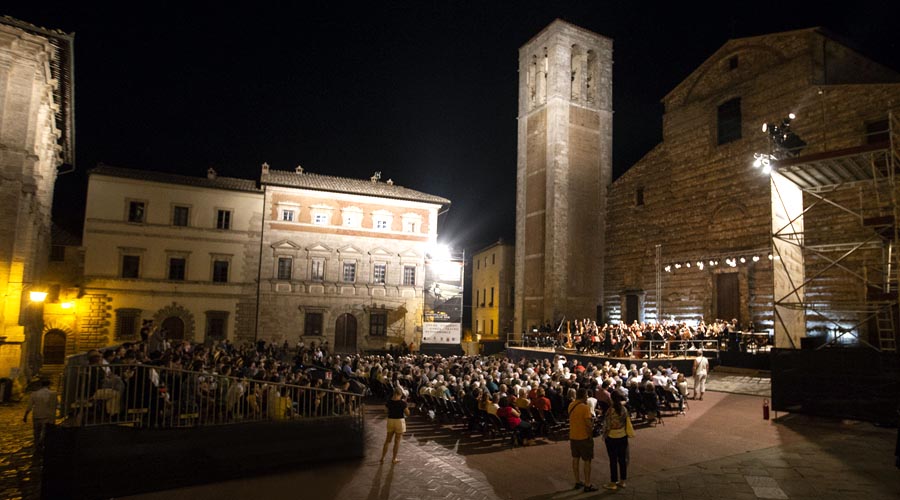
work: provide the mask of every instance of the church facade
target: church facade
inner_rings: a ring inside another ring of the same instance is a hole
[[[900,75],[866,58],[829,33],[817,28],[729,40],[664,98],[662,141],[614,182],[609,182],[609,103],[605,78],[611,78],[611,40],[595,35],[588,44],[583,31],[557,20],[520,49],[516,289],[516,326],[519,331],[549,319],[589,317],[608,322],[670,320],[694,322],[736,318],[744,328],[772,332],[790,313],[772,307],[793,293],[799,299],[789,306],[808,310],[805,316],[796,316],[804,331],[785,341],[796,347],[808,331],[827,335],[867,323],[862,310],[838,322],[816,312],[842,303],[849,309],[872,299],[863,283],[879,272],[890,285],[889,242],[861,223],[873,215],[888,213],[897,206],[884,191],[869,191],[890,165],[890,114],[900,106]],[[802,215],[792,219],[794,254],[791,272],[772,236],[787,196],[776,185],[787,178],[780,174],[764,175],[753,166],[755,154],[771,152],[771,139],[760,126],[787,120],[804,147],[791,152],[784,168],[848,151],[855,154],[848,169],[817,169],[816,180],[801,171],[791,178]],[[594,90],[604,96],[592,102],[574,101],[581,82],[579,47],[603,46],[586,78],[604,84]],[[572,192],[573,185],[589,186],[591,191]]]

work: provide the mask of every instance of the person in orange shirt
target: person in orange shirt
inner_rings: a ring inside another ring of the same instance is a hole
[[[593,417],[591,409],[587,402],[587,389],[579,388],[576,394],[576,399],[570,403],[568,410],[570,425],[569,435],[571,452],[573,460],[573,472],[576,480],[575,489],[583,488],[584,493],[598,490],[591,482],[591,462],[593,458]],[[579,461],[583,464],[584,483],[579,472]]]

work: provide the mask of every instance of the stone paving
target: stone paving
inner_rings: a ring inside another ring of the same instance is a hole
[[[691,401],[687,416],[672,416],[656,427],[639,427],[633,445],[628,488],[587,493],[571,490],[571,465],[565,435],[542,441],[537,447],[511,448],[508,441],[468,435],[457,426],[436,424],[416,414],[410,420],[401,448],[401,463],[395,465],[378,463],[384,435],[384,410],[378,405],[367,406],[367,459],[326,463],[300,470],[139,495],[134,499],[251,499],[271,497],[364,499],[369,500],[438,498],[468,500],[499,499],[561,499],[604,498],[677,500],[730,499],[863,499],[900,498],[900,471],[894,467],[894,444],[898,430],[881,428],[863,422],[841,421],[786,414],[771,422],[761,419],[761,400],[768,396],[766,376],[715,370],[710,378],[709,391],[704,401]],[[32,461],[30,426],[22,423],[23,404],[0,406],[3,452],[0,464],[0,498],[38,498],[40,461]],[[608,466],[602,444],[597,443],[592,482],[599,486],[608,478]]]
[[[0,468],[0,499],[29,499],[40,498],[40,477],[41,459],[34,454],[31,422],[25,423],[21,420],[26,408],[25,401],[0,404]]]

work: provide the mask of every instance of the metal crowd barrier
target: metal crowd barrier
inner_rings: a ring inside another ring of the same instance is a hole
[[[227,376],[210,373],[143,365],[142,364],[67,366],[64,375],[62,401],[63,425],[74,426],[123,425],[153,428],[180,428],[268,421],[283,421],[300,419],[352,417],[361,428],[363,421],[362,394]]]

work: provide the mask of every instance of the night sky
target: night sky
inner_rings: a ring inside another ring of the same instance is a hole
[[[0,12],[41,26],[75,32],[75,83],[77,172],[58,178],[54,217],[64,227],[80,235],[88,169],[100,162],[118,166],[203,176],[210,165],[224,176],[257,179],[262,162],[287,171],[300,164],[309,172],[367,179],[376,170],[401,185],[452,199],[452,209],[440,220],[440,238],[470,253],[500,238],[514,240],[518,48],[557,17],[614,39],[614,179],[661,141],[662,97],[729,39],[821,25],[853,42],[864,55],[900,70],[896,9],[891,2],[819,2],[813,9],[800,2],[720,2],[714,10],[682,7],[688,2],[530,2],[369,2],[361,9],[356,2],[248,3],[242,8],[227,8],[223,2],[195,8],[160,1],[141,7],[128,2],[83,7],[34,1],[5,6]]]

